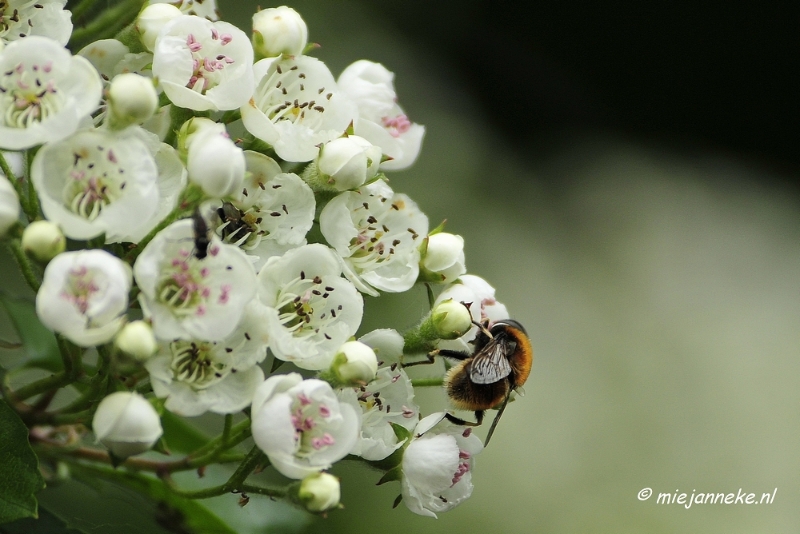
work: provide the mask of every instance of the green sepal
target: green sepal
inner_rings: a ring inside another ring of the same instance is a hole
[[[402,478],[402,470],[399,465],[387,471],[375,485],[381,485],[393,481],[400,481]]]
[[[393,510],[395,508],[401,503],[402,499],[402,494],[399,494],[395,499],[392,506]]]
[[[395,423],[389,422],[399,443],[403,444],[385,458],[381,460],[373,461],[369,461],[368,464],[375,468],[386,471],[391,471],[400,466],[406,448],[410,442],[411,436],[411,432],[404,427]]]
[[[308,53],[316,49],[322,48],[321,47],[320,43],[310,42],[305,47],[302,52],[302,55],[308,55]]]

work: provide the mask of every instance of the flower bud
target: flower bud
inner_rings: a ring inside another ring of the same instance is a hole
[[[355,385],[369,382],[375,378],[378,366],[377,358],[373,349],[364,343],[357,341],[348,341],[342,345],[334,359],[331,368],[337,378],[342,384]]]
[[[376,176],[381,162],[382,153],[380,147],[374,146],[364,138],[353,135],[332,140],[321,147],[317,161],[317,169],[325,186],[331,187],[339,191],[355,189]]]
[[[444,232],[440,232],[427,237],[421,264],[425,281],[444,283],[451,282],[466,272],[464,250],[464,239],[460,236]]]
[[[463,304],[452,299],[448,299],[439,303],[431,312],[431,319],[438,335],[440,339],[455,339],[465,334],[472,327],[472,317],[467,307]]]
[[[275,57],[282,54],[295,55],[300,55],[306,47],[308,36],[308,32],[306,24],[299,14],[293,9],[286,6],[264,9],[253,15],[253,32],[252,41],[255,51],[263,57]]]
[[[220,198],[237,194],[241,191],[246,167],[244,154],[241,148],[237,147],[224,130],[212,127],[202,127],[190,135],[188,140],[187,165],[189,180],[199,185],[209,197]]]
[[[317,513],[327,511],[339,505],[340,497],[340,483],[338,478],[328,473],[322,472],[306,476],[300,484],[298,492],[298,498],[308,511]]]
[[[139,32],[141,41],[148,50],[152,52],[155,46],[155,41],[164,25],[174,18],[182,15],[181,10],[172,4],[164,3],[157,3],[155,4],[150,4],[141,11],[135,23],[136,27]]]
[[[13,186],[7,178],[0,174],[0,237],[3,237],[7,232],[18,220],[19,216],[20,206],[16,192]]]
[[[99,404],[93,418],[92,426],[97,439],[106,446],[114,457],[123,459],[149,450],[161,436],[163,432],[159,416],[153,406],[142,396],[134,392],[120,391],[106,396]]]
[[[24,251],[36,260],[42,263],[46,263],[66,249],[66,240],[64,235],[58,225],[52,222],[44,220],[40,220],[32,223],[23,230],[21,245]]]
[[[158,105],[158,96],[151,79],[134,73],[123,73],[114,77],[109,86],[108,95],[109,123],[112,129],[121,129],[133,124],[140,124],[152,117]]]
[[[115,346],[122,352],[131,356],[137,360],[143,362],[147,360],[157,352],[158,346],[151,326],[144,321],[139,320],[128,323],[120,330],[115,339]]]

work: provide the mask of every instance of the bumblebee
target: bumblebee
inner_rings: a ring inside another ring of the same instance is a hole
[[[444,379],[444,383],[448,397],[456,409],[474,411],[477,422],[469,422],[448,413],[446,417],[454,423],[471,426],[481,425],[486,410],[499,406],[498,413],[493,422],[485,441],[487,445],[508,402],[512,392],[524,384],[528,377],[532,366],[533,352],[530,340],[523,326],[515,320],[506,319],[495,322],[487,329],[488,324],[478,324],[480,329],[474,341],[474,352],[470,354],[444,349],[434,352],[440,356],[457,360],[460,362],[448,370]]]

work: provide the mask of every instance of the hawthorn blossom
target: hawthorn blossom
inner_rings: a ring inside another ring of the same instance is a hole
[[[360,291],[375,296],[379,294],[377,290],[392,292],[406,291],[416,282],[419,272],[420,244],[428,230],[428,218],[410,198],[403,194],[395,194],[383,180],[378,180],[355,191],[341,193],[329,202],[320,214],[320,230],[327,241],[342,258],[345,276],[353,282]]]
[[[245,160],[242,149],[235,145],[228,135],[223,125],[206,120],[192,120],[191,123],[201,125],[187,137],[187,167],[189,180],[198,185],[211,197],[220,198],[236,194],[240,192],[245,172]]]
[[[421,262],[422,276],[427,281],[439,283],[450,283],[460,276],[466,273],[464,248],[464,241],[461,236],[443,232],[438,232],[427,237],[423,246],[423,251]]]
[[[402,500],[411,511],[418,514],[436,518],[436,514],[450,510],[465,500],[471,495],[473,487],[471,480],[473,457],[483,449],[483,445],[478,437],[471,433],[472,428],[452,424],[448,421],[444,421],[444,412],[432,414],[422,419],[415,428],[413,438],[404,451],[402,463]]]
[[[242,120],[245,127],[251,134],[272,146],[279,157],[285,161],[300,162],[310,161],[318,155],[318,145],[341,136],[355,117],[356,111],[352,103],[339,92],[334,78],[325,64],[316,58],[301,55],[262,59],[254,65],[256,88],[252,97],[241,109]]]
[[[362,410],[362,420],[359,441],[351,453],[371,461],[382,460],[404,444],[398,440],[391,424],[396,424],[412,431],[419,420],[419,408],[414,402],[414,392],[410,379],[402,368],[396,365],[379,368],[376,378],[363,387],[342,389],[338,394],[340,399]]]
[[[305,236],[312,226],[315,212],[315,197],[309,186],[294,173],[283,173],[276,160],[257,152],[245,151],[244,156],[246,167],[244,182],[239,195],[229,201],[212,203],[204,210],[212,227],[223,242],[237,245],[251,257],[257,272],[271,256],[279,256],[290,249],[306,244]]]
[[[38,317],[47,328],[60,334],[80,346],[89,347],[105,343],[111,340],[125,322],[125,313],[128,307],[128,296],[131,286],[131,272],[129,266],[109,253],[99,249],[61,253],[49,262],[45,270],[42,283],[36,296],[36,309]]]
[[[59,224],[67,237],[75,239],[89,239],[105,233],[107,242],[130,241],[139,230],[155,213],[159,203],[158,168],[149,147],[130,130],[116,133],[106,130],[83,130],[63,140],[45,145],[37,153],[31,168],[31,178],[40,196],[42,210],[47,218]]]
[[[339,75],[338,82],[340,90],[358,106],[358,118],[355,122],[355,133],[382,149],[383,153],[391,158],[381,164],[381,170],[400,170],[411,166],[418,156],[425,131],[425,127],[411,122],[398,104],[393,82],[394,74],[380,64],[365,60],[359,60],[350,65]]]
[[[338,349],[358,330],[363,314],[363,299],[353,285],[341,276],[341,266],[332,250],[320,244],[310,244],[290,250],[282,256],[270,258],[258,274],[258,294],[260,301],[270,309],[267,318],[267,326],[270,337],[270,349],[278,359],[291,362],[304,369],[321,370],[329,367]]]
[[[285,375],[275,375],[268,378],[258,387],[254,395],[251,409],[252,435],[256,444],[268,457],[272,466],[283,475],[295,479],[300,479],[328,468],[349,453],[357,442],[360,417],[355,408],[339,401],[329,383],[316,379],[304,380],[298,372]]]
[[[382,156],[380,147],[376,147],[361,137],[351,135],[333,140],[321,146],[316,161],[317,180],[323,188],[341,191],[357,188],[377,175]]]
[[[68,43],[73,28],[70,11],[63,10],[67,0],[39,0],[35,3],[28,0],[5,0],[0,6],[0,41],[5,43],[31,36],[40,36],[49,38],[54,40],[64,47]]]
[[[235,109],[245,104],[253,92],[253,51],[249,40],[243,31],[224,21],[213,22],[197,16],[182,15],[167,22],[159,33],[155,43],[152,71],[172,103],[178,106],[198,111]]]
[[[154,332],[158,339],[168,341],[179,339],[221,341],[233,332],[242,317],[246,305],[254,296],[256,285],[254,271],[246,256],[236,247],[221,243],[215,235],[211,234],[206,257],[198,259],[193,220],[183,219],[171,224],[157,234],[138,256],[133,268],[134,277],[140,289],[140,302],[152,321]]]
[[[37,145],[65,138],[77,130],[81,120],[88,117],[97,107],[100,101],[102,85],[100,76],[88,60],[80,56],[72,56],[69,51],[52,39],[33,35],[8,44],[0,55],[0,129],[0,147],[11,150],[27,149]]]
[[[150,373],[151,382],[156,396],[167,399],[165,407],[174,413],[185,416],[196,416],[208,411],[225,414],[240,411],[251,403],[256,387],[264,381],[264,374],[258,365],[266,356],[268,337],[265,327],[264,307],[256,301],[251,301],[245,308],[245,313],[234,331],[222,341],[177,340],[161,343],[157,354],[146,361],[145,366]]]

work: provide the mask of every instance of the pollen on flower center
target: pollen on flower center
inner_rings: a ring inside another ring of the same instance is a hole
[[[42,65],[37,64],[27,65],[20,63],[14,68],[3,73],[0,79],[0,96],[5,113],[3,119],[6,126],[18,128],[26,128],[34,123],[43,121],[53,114],[57,113],[63,106],[63,102],[53,80],[49,75],[52,70],[52,62],[48,62]]]
[[[326,102],[332,98],[333,94],[324,87],[313,87],[309,81],[306,74],[296,65],[286,68],[278,64],[272,73],[261,82],[261,86],[256,97],[257,105],[273,123],[286,120],[296,123],[299,122],[313,129],[321,125]]]
[[[410,129],[412,125],[412,123],[405,114],[401,114],[394,117],[383,117],[381,120],[383,125],[389,132],[391,136],[396,138]]]
[[[211,294],[211,288],[208,284],[209,268],[197,261],[190,251],[182,248],[163,270],[157,294],[160,301],[171,307],[174,313],[180,316],[195,315],[203,315],[206,311],[206,304]],[[223,304],[227,302],[230,289],[222,286],[219,304]]]
[[[211,28],[211,40],[199,42],[193,34],[189,34],[186,41],[187,48],[191,51],[193,59],[193,73],[186,87],[202,94],[219,84],[222,70],[237,61],[222,52],[222,48],[232,41],[232,36],[228,34],[220,34],[216,29]]]
[[[331,413],[330,408],[322,403],[313,401],[301,393],[293,403],[291,419],[295,430],[295,440],[298,446],[297,456],[301,457],[310,455],[335,443],[335,438],[324,429],[325,425],[320,423],[320,419],[327,419]]]
[[[341,311],[341,304],[335,308],[327,306],[327,300],[335,288],[324,284],[320,277],[308,278],[302,270],[299,276],[284,286],[278,298],[278,303],[276,307],[279,311],[279,321],[296,336],[312,336],[319,333],[329,323],[335,320],[337,311]],[[329,339],[328,335],[323,333],[325,338]]]
[[[68,288],[62,293],[62,297],[69,301],[83,314],[87,313],[91,298],[101,289],[95,279],[95,273],[83,266],[70,270],[66,287]]]
[[[358,235],[351,240],[349,248],[350,258],[354,265],[362,267],[369,264],[379,264],[389,260],[395,253],[397,248],[410,236],[414,241],[420,236],[413,228],[392,229],[384,222],[379,221],[370,210],[370,205],[367,201],[354,209],[354,215],[358,215],[359,219],[355,223],[358,229]],[[376,197],[370,195],[370,198],[383,204],[388,200],[384,197]],[[392,204],[391,209],[401,210],[404,206]]]
[[[68,173],[63,192],[64,203],[75,213],[90,221],[98,217],[104,208],[122,196],[126,185],[125,176],[125,170],[120,166],[113,149],[107,149],[101,145],[93,148],[85,147],[73,152],[73,164]]]
[[[204,389],[213,384],[217,383],[234,370],[229,365],[214,358],[213,348],[216,346],[212,343],[202,343],[182,341],[176,341],[170,344],[170,348],[173,358],[170,367],[173,373],[173,379],[187,384],[196,389]]]

